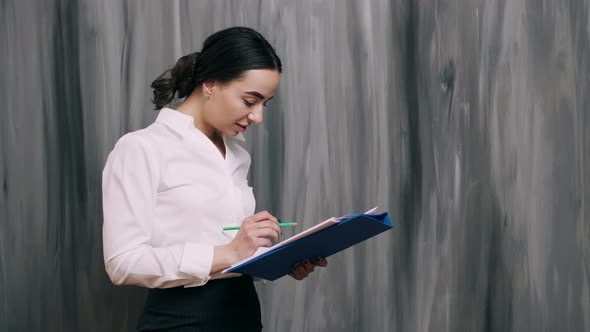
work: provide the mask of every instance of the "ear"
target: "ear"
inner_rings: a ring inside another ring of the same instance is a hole
[[[216,82],[214,81],[209,81],[202,83],[202,90],[205,95],[211,95],[216,85]]]

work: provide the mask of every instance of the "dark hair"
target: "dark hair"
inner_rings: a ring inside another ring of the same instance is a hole
[[[205,40],[201,51],[186,55],[181,57],[173,68],[167,70],[152,82],[151,86],[154,90],[152,102],[157,110],[162,108],[174,100],[177,92],[177,98],[183,98],[191,94],[193,90],[204,82],[213,80],[225,83],[238,78],[247,70],[256,69],[270,69],[282,71],[282,64],[274,49],[266,39],[259,33],[252,29],[244,27],[232,27],[214,33]]]

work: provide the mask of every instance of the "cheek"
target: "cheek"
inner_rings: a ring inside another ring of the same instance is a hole
[[[237,119],[235,118],[240,119],[247,115],[249,112],[248,108],[240,98],[236,101],[228,102],[227,105],[227,114],[230,114],[232,118]]]
[[[249,108],[245,105],[243,100],[241,98],[237,98],[233,96],[220,96],[216,104],[215,110],[212,115],[217,120],[216,122],[220,125],[223,123],[232,123],[242,119],[247,116],[250,112]]]
[[[220,98],[216,103],[214,108],[211,109],[210,115],[212,119],[214,119],[219,124],[230,121],[235,117],[236,110],[239,106],[235,102],[231,102],[226,99]]]

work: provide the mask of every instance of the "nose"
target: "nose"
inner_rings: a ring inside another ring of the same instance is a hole
[[[260,124],[263,122],[263,108],[261,107],[257,107],[248,115],[248,119],[253,122],[259,125]]]

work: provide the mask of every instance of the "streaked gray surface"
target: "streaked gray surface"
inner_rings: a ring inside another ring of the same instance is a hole
[[[266,35],[283,59],[285,73],[264,125],[249,133],[247,145],[254,159],[251,176],[260,209],[267,209],[287,220],[298,220],[309,226],[329,216],[360,211],[378,205],[392,214],[396,229],[330,259],[330,266],[300,283],[288,278],[260,285],[265,331],[590,331],[590,18],[590,1],[470,1],[127,1],[0,1],[1,85],[0,139],[2,191],[0,197],[0,331],[131,331],[145,297],[145,289],[111,286],[104,271],[101,247],[100,175],[106,156],[120,135],[150,124],[156,115],[151,108],[149,83],[182,55],[199,49],[206,35],[232,25],[249,25]]]

